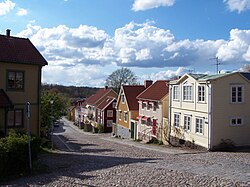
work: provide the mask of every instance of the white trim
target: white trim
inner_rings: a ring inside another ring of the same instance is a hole
[[[243,84],[231,84],[230,87],[230,103],[235,104],[245,103],[244,102],[244,91],[245,89]],[[234,86],[236,89],[236,94],[235,92],[236,96],[235,97],[236,101],[235,102],[231,101],[233,100],[232,94],[233,94],[232,88],[233,89]],[[238,88],[241,88],[241,99],[243,100],[239,101],[238,102],[239,96],[239,92]]]

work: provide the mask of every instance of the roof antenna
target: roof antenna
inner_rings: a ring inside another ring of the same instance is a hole
[[[219,71],[219,65],[221,65],[220,61],[219,63],[219,58],[217,56],[213,58],[210,58],[210,60],[216,60],[216,63],[212,65],[216,65],[217,74],[221,73]]]

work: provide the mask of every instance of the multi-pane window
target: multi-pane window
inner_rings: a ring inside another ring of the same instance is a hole
[[[184,129],[188,131],[190,131],[191,117],[192,116],[186,116],[185,114],[184,119]]]
[[[238,126],[243,125],[243,118],[239,117],[235,118],[232,118],[231,121],[230,125],[234,126]]]
[[[176,113],[174,115],[174,125],[175,127],[179,127],[180,123],[180,114]]]
[[[154,102],[153,110],[156,111],[158,107],[158,103],[156,102]]]
[[[20,71],[8,71],[7,74],[7,88],[10,90],[23,90],[24,88],[24,72]]]
[[[113,120],[107,120],[107,127],[112,127]]]
[[[22,124],[23,118],[23,110],[10,110],[12,111],[8,111],[7,120],[7,126],[10,127],[21,127],[24,125]]]
[[[143,102],[142,105],[142,109],[146,108],[146,103]]]
[[[184,85],[183,88],[183,100],[186,101],[192,101],[192,86],[190,85]]]
[[[127,122],[128,120],[128,113],[126,112],[124,112],[124,121]]]
[[[242,103],[243,101],[243,85],[234,85],[232,86],[231,87],[231,102],[234,103]]]
[[[198,133],[203,134],[203,118],[196,118],[196,131],[194,132]]]
[[[112,104],[112,108],[116,108],[116,102],[113,102]]]
[[[122,118],[122,111],[119,111],[119,120],[123,119]]]
[[[113,117],[113,110],[107,110],[107,117]]]
[[[150,110],[152,108],[152,104],[150,103],[148,103],[147,106],[147,110]]]
[[[179,100],[179,86],[173,86],[173,100]]]
[[[205,87],[203,84],[202,86],[198,86],[198,101],[200,102],[204,102],[205,100]]]

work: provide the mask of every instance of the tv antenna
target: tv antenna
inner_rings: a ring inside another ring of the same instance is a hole
[[[210,60],[216,60],[216,63],[212,65],[216,65],[217,74],[219,74],[219,65],[221,65],[220,61],[219,63],[219,58],[217,56],[213,58],[210,58]]]

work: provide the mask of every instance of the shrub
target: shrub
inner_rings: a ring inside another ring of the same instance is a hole
[[[99,123],[97,127],[98,129],[98,133],[103,133],[104,131],[104,129],[102,125],[100,124]]]
[[[20,175],[27,172],[29,169],[29,163],[28,142],[28,137],[26,134],[19,132],[10,132],[8,137],[7,137],[0,139],[0,176]],[[38,152],[40,151],[40,146],[41,142],[40,138],[33,136],[31,136],[31,150],[32,160],[37,159]]]

